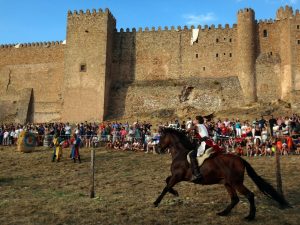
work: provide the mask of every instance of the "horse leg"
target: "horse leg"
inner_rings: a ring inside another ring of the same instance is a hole
[[[174,189],[172,188],[174,187],[170,187],[168,191],[170,192],[168,193],[170,193],[177,197],[179,196],[178,192]],[[166,178],[166,183],[168,184],[170,179],[171,179],[172,176],[170,176]]]
[[[229,194],[231,198],[231,203],[222,211],[218,213],[217,214],[217,215],[222,216],[227,216],[236,205],[237,203],[238,205],[239,199],[237,195],[236,191],[231,185],[227,184],[224,185]]]
[[[236,189],[247,198],[250,204],[250,210],[249,214],[245,219],[249,220],[253,220],[255,218],[256,210],[254,199],[254,194],[242,184],[241,184],[237,186],[236,185]]]
[[[179,178],[178,180],[177,176],[170,176],[169,180],[167,177],[166,181],[168,181],[166,186],[165,186],[163,190],[154,203],[153,203],[155,207],[157,207],[165,195],[166,193],[171,191],[172,193],[172,189],[174,192],[174,188],[173,190],[172,188],[175,184],[179,182]]]

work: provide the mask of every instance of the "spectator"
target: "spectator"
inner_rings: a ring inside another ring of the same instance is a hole
[[[59,136],[59,133],[55,134],[55,135],[53,139],[53,144],[55,149],[54,152],[52,160],[52,162],[54,162],[56,158],[57,163],[58,162],[61,160],[62,154],[62,147],[63,141],[62,137]]]
[[[99,146],[99,138],[95,133],[92,137],[92,140],[91,138],[93,148],[95,148]]]
[[[66,139],[69,140],[71,135],[71,127],[67,121],[65,128],[64,127],[65,131]]]
[[[3,139],[4,131],[3,127],[0,127],[0,145],[3,145]]]
[[[182,121],[182,123],[180,127],[181,129],[186,130],[186,125],[185,121]]]
[[[91,147],[92,140],[93,132],[90,127],[88,127],[86,133],[85,131],[86,135],[86,147],[89,148]]]
[[[74,162],[75,163],[77,158],[78,159],[80,164],[81,161],[79,151],[81,139],[79,138],[77,134],[74,133],[72,137],[68,140],[70,144],[71,148],[71,152],[70,157]]]
[[[261,130],[265,127],[266,121],[262,115],[261,118],[258,122],[259,127]]]
[[[228,127],[229,123],[230,125],[230,120],[229,122],[228,118],[226,118],[223,123],[225,127]]]
[[[253,143],[250,137],[249,139],[248,137],[246,147],[247,152],[247,156],[249,157],[253,155]]]
[[[14,139],[15,141],[15,128],[12,128],[9,134],[9,145],[14,145],[15,144]]]
[[[8,130],[4,130],[3,137],[3,144],[4,146],[8,146],[9,144],[9,134]]]
[[[241,132],[241,124],[239,120],[240,119],[237,119],[235,125],[236,135],[237,137],[241,137],[242,133]]]
[[[268,133],[266,128],[264,127],[263,126],[261,133],[261,138],[263,143],[265,143],[268,138]]]
[[[127,133],[126,129],[124,128],[126,127],[122,127],[120,133],[121,138],[121,142],[124,143],[126,139]]]

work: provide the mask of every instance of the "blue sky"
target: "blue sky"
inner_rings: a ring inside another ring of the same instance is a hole
[[[24,43],[42,41],[49,41],[64,40],[66,35],[66,21],[67,11],[70,10],[109,8],[117,20],[117,29],[124,28],[139,28],[165,26],[192,25],[231,24],[236,23],[236,14],[239,8],[251,7],[255,10],[257,19],[266,19],[275,18],[276,10],[281,6],[289,5],[296,9],[300,9],[300,0],[206,0],[106,0],[6,0],[0,0],[0,44],[15,43]]]

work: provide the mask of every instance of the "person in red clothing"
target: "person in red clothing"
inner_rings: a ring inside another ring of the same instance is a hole
[[[81,159],[80,156],[79,151],[81,140],[76,134],[73,134],[73,137],[68,141],[70,141],[71,149],[71,155],[70,155],[74,162],[75,164],[77,158],[80,164],[81,163]]]
[[[243,156],[244,154],[243,148],[242,148],[240,143],[237,144],[237,149],[236,147],[235,151],[239,156]]]
[[[288,136],[287,138],[287,142],[288,152],[289,154],[293,149],[293,142],[292,137]]]
[[[221,128],[221,134],[225,136],[227,135],[228,131],[228,130],[224,123],[222,123]]]
[[[122,127],[120,132],[121,138],[121,142],[124,143],[126,139],[127,132],[125,128],[123,127]]]
[[[280,152],[281,153],[282,153],[282,149],[283,145],[282,141],[279,139],[277,139],[276,143],[276,147]]]

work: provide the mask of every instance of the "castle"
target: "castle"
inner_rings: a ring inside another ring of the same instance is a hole
[[[93,10],[68,12],[66,41],[3,45],[0,46],[0,121],[29,122],[67,121],[72,122],[87,121],[101,121],[111,117],[147,115],[160,116],[164,114],[176,114],[178,109],[193,108],[197,110],[216,111],[260,101],[265,102],[281,99],[292,103],[300,90],[300,17],[299,10],[294,11],[290,6],[278,9],[275,20],[256,21],[254,10],[247,8],[237,12],[237,24],[221,26],[174,27],[116,30],[116,20],[109,10]]]

